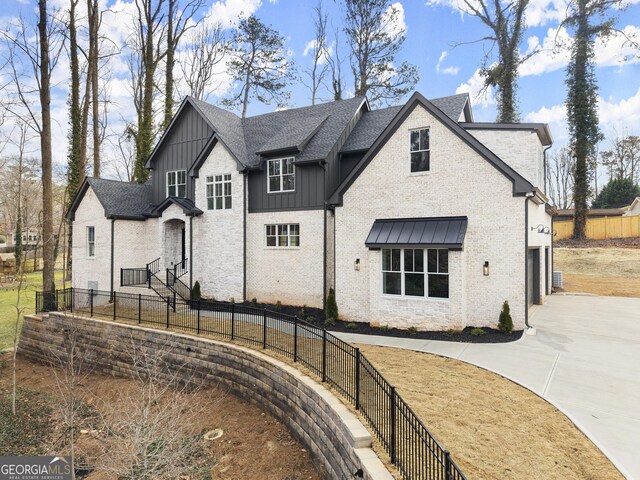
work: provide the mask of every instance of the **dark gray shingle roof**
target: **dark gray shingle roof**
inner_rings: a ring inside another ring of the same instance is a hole
[[[290,120],[288,124],[283,126],[281,130],[264,144],[257,153],[264,154],[285,150],[289,150],[302,151],[304,146],[321,127],[323,123],[328,117],[327,115],[311,115],[302,119]]]
[[[468,93],[463,93],[450,96],[431,99],[429,101],[454,121],[458,122],[466,104],[469,98]]]
[[[302,124],[311,116],[316,117],[326,117],[326,119],[308,142],[302,152],[296,156],[296,162],[304,162],[318,160],[326,158],[349,122],[354,116],[364,100],[363,96],[350,99],[285,110],[247,118],[243,122],[245,140],[249,157],[248,166],[254,166],[259,164],[260,158],[254,153],[263,150],[263,146],[289,125]]]
[[[364,113],[352,131],[341,150],[342,152],[346,152],[367,150],[384,130],[403,106],[394,106]]]
[[[148,209],[152,202],[152,186],[149,184],[139,184],[96,178],[88,177],[87,182],[92,188],[104,208],[107,217],[118,218],[145,219],[143,213]]]
[[[364,113],[340,151],[344,153],[368,150],[371,146],[384,130],[391,122],[397,113],[402,109],[403,105],[370,111]],[[468,99],[467,93],[433,99],[429,101],[454,121],[458,122]]]

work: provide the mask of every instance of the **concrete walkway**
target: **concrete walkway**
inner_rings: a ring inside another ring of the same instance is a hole
[[[605,454],[628,479],[640,479],[640,298],[604,297],[580,295],[554,295],[532,313],[529,323],[537,328],[537,336],[525,335],[516,342],[504,344],[475,344],[336,333],[342,339],[352,343],[371,344],[433,353],[461,360],[497,373],[522,385],[550,402],[571,419]]]

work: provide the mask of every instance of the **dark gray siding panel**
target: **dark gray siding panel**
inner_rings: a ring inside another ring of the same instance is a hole
[[[359,153],[342,154],[339,163],[339,183],[341,183],[348,175],[362,158],[366,152]]]
[[[189,104],[180,113],[180,117],[175,122],[155,154],[152,165],[153,202],[158,205],[166,196],[166,172],[176,170],[184,170],[188,171],[213,133],[206,121]],[[194,193],[195,182],[187,177],[187,197],[195,202]]]
[[[327,199],[332,195],[340,184],[340,157],[339,152],[356,125],[361,118],[364,110],[366,107],[363,105],[349,122],[331,151],[327,158]]]
[[[322,167],[316,164],[302,166],[296,166],[295,171],[296,188],[294,192],[284,193],[267,193],[267,176],[266,169],[250,172],[248,179],[249,197],[249,213],[264,211],[310,209],[321,209],[324,205],[324,172]]]

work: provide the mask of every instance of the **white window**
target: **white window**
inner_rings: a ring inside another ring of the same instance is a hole
[[[87,253],[89,257],[94,257],[95,255],[95,227],[93,226],[88,226],[87,229]]]
[[[269,247],[300,247],[300,230],[298,224],[274,224],[272,225],[266,225],[266,245]]]
[[[268,160],[268,176],[267,180],[269,193],[278,192],[289,192],[295,190],[295,186],[294,157],[277,159]]]
[[[422,128],[424,129],[410,130],[410,169],[412,173],[430,171],[429,128]]]
[[[223,174],[225,175],[206,176],[206,188],[207,206],[208,210],[231,209],[232,204],[231,187],[232,189],[231,174]]]
[[[186,170],[179,170],[177,171],[173,171],[167,172],[167,197],[186,197]]]
[[[382,249],[382,286],[384,294],[415,297],[449,298],[448,250],[444,249]]]

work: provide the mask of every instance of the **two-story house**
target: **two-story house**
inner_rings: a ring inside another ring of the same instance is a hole
[[[203,295],[221,300],[245,300],[322,307],[329,288],[334,288],[343,319],[433,330],[496,325],[503,301],[510,301],[515,327],[524,327],[530,305],[542,303],[550,288],[552,253],[551,217],[544,190],[544,150],[552,144],[547,125],[475,123],[467,94],[428,100],[417,92],[402,106],[372,110],[365,98],[355,98],[240,119],[233,113],[192,98],[186,98],[149,158],[150,181],[143,185],[87,178],[67,215],[73,220],[73,283],[75,287],[134,292],[150,286],[162,297],[167,284],[185,298],[196,280],[200,283]]]

